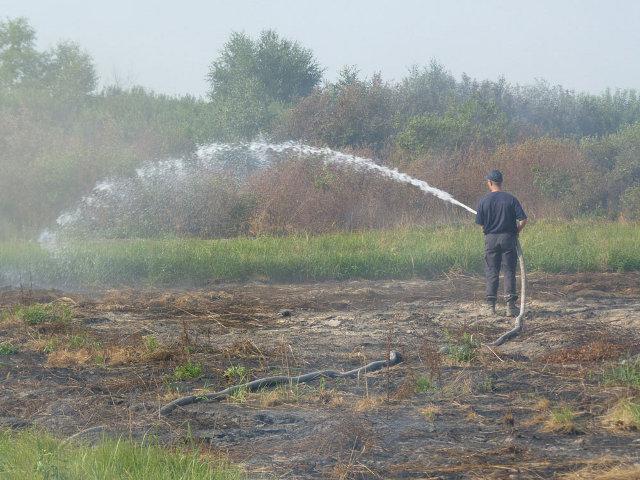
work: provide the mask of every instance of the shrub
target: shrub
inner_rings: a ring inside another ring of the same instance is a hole
[[[640,185],[626,189],[622,195],[620,200],[621,206],[621,214],[628,220],[640,220]]]

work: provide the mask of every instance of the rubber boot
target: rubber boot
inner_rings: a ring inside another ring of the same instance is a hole
[[[520,313],[518,308],[516,305],[516,300],[510,300],[507,302],[506,315],[509,317],[517,317]]]
[[[486,316],[492,317],[496,315],[496,308],[495,303],[487,303],[484,310]]]

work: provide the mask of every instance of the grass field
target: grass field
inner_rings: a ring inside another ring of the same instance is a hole
[[[144,445],[122,440],[105,440],[94,446],[64,443],[49,435],[38,432],[25,431],[16,433],[0,431],[0,478],[7,480],[67,479],[71,480],[102,479],[160,480],[165,479],[178,480],[234,480],[244,478],[239,469],[211,461],[207,461],[198,451],[174,451],[155,445]]]
[[[304,236],[241,238],[221,240],[179,239],[144,239],[79,242],[65,244],[53,255],[34,243],[15,242],[0,244],[0,281],[27,284],[85,285],[91,286],[139,283],[154,285],[201,285],[213,281],[267,280],[272,281],[309,281],[358,278],[365,279],[432,277],[451,271],[478,273],[482,272],[482,235],[477,227],[440,227]],[[551,222],[538,222],[529,226],[521,238],[528,270],[549,272],[614,271],[640,270],[640,224],[592,222],[555,223]]]

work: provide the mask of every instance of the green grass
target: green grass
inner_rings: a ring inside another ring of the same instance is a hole
[[[180,365],[175,368],[173,376],[175,380],[179,381],[198,378],[203,375],[203,368],[201,364],[192,362],[187,362],[186,364]]]
[[[312,281],[360,278],[372,279],[421,277],[432,278],[449,271],[481,273],[483,268],[483,241],[481,232],[475,226],[418,228],[305,236],[238,238],[224,240],[172,239],[141,239],[93,241],[67,244],[53,256],[34,243],[0,243],[0,284],[9,280],[15,283],[30,281],[63,285],[97,286],[141,283],[155,285],[202,285],[214,281],[268,280],[273,281]],[[569,223],[539,222],[529,225],[521,237],[528,270],[555,273],[566,272],[623,271],[640,270],[640,224],[630,224],[582,221]]]
[[[623,385],[640,389],[640,359],[630,360],[610,368],[603,373],[603,382],[607,385]]]
[[[415,393],[426,393],[431,390],[435,389],[435,386],[431,379],[425,376],[422,376],[416,379]]]
[[[62,304],[49,303],[51,304],[34,304],[26,306],[20,306],[14,311],[14,315],[20,319],[31,325],[37,325],[45,323],[61,323],[68,322],[72,316],[72,312],[69,306]]]
[[[19,349],[10,343],[6,342],[0,342],[0,356],[11,355],[17,353],[18,353]]]
[[[480,342],[472,336],[474,335],[465,332],[461,337],[456,338],[448,332],[444,331],[447,337],[446,354],[453,359],[460,362],[470,362],[476,357],[478,348],[480,347]]]
[[[154,444],[141,444],[123,440],[103,440],[95,446],[67,444],[40,432],[26,431],[18,433],[0,431],[0,477],[4,480],[38,480],[61,479],[70,480],[115,479],[142,480],[232,480],[244,478],[240,470],[217,461],[208,460],[195,450],[181,451],[166,449]]]

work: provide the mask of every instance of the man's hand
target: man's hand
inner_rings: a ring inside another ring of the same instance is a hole
[[[528,220],[526,219],[522,219],[524,220],[519,221],[517,227],[517,232],[518,234],[523,230],[526,225]]]

